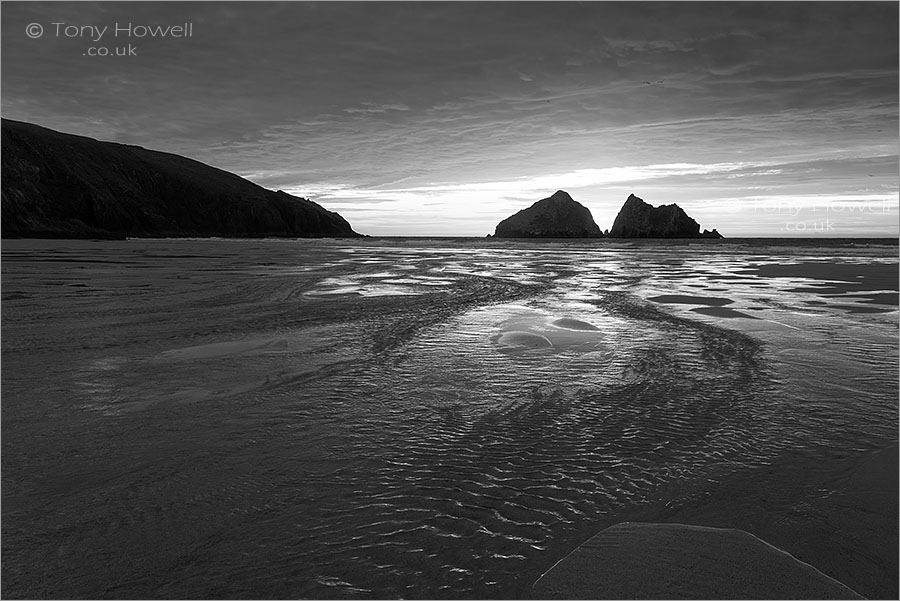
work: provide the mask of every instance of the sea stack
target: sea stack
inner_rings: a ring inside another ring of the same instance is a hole
[[[359,237],[342,217],[309,200],[266,189],[236,175],[182,156],[62,133],[31,124],[2,119],[2,234],[4,238],[113,238],[142,237]]]
[[[609,237],[614,238],[723,238],[715,229],[711,231],[705,230],[701,234],[699,224],[691,218],[676,204],[664,205],[654,207],[631,193],[620,210],[609,233]]]
[[[601,230],[594,221],[589,209],[574,200],[565,191],[559,190],[550,197],[538,201],[528,208],[522,210],[500,222],[496,227],[494,236],[501,238],[596,238],[602,236]]]

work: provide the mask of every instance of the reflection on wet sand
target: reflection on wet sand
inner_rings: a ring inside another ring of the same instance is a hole
[[[796,452],[824,464],[876,450],[896,441],[896,257],[893,249],[832,249],[843,286],[807,268],[809,249],[778,248],[763,257],[758,247],[642,245],[366,240],[347,241],[251,241],[3,242],[3,595],[38,597],[420,597],[507,598],[527,594],[537,576],[593,533],[637,513],[649,520],[706,503],[719,487],[747,476],[761,483],[721,509],[762,506],[774,495],[786,501],[770,518],[807,524],[793,513],[829,481],[762,477],[771,469],[788,474]],[[891,558],[866,548],[859,565],[885,565]],[[875,314],[842,310],[842,306],[876,308]],[[864,552],[853,542],[839,552]],[[797,264],[799,273],[774,266]],[[848,537],[856,521],[841,525]]]

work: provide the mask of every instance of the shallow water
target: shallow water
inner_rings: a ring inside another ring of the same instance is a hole
[[[771,463],[784,452],[800,449],[822,457],[875,450],[897,440],[897,247],[710,244],[542,243],[386,240],[318,241],[133,240],[125,242],[3,241],[2,286],[3,597],[426,597],[509,598],[524,594],[539,575],[586,537],[637,508],[668,507],[699,498],[721,479]]]

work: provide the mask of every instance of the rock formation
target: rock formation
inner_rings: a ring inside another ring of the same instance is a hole
[[[700,232],[700,227],[698,223],[687,215],[682,209],[675,204],[665,205],[654,207],[632,194],[628,198],[619,212],[609,233],[610,238],[719,238],[723,237],[715,230]]]
[[[585,238],[602,236],[600,229],[595,223],[589,210],[571,198],[568,193],[559,190],[550,197],[541,200],[500,222],[496,227],[494,236],[502,238]]]
[[[341,216],[305,199],[263,188],[236,175],[178,155],[57,132],[31,124],[2,119],[2,237],[32,237],[93,238],[217,236],[230,237],[296,237],[359,236]]]

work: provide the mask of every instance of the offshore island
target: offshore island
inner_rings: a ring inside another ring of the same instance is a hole
[[[675,204],[654,207],[633,194],[629,195],[614,221],[612,228],[604,233],[594,221],[589,209],[576,201],[566,191],[560,190],[548,198],[541,200],[500,222],[495,229],[494,237],[503,238],[705,238],[719,239],[723,237],[716,230],[700,232],[700,225]]]

